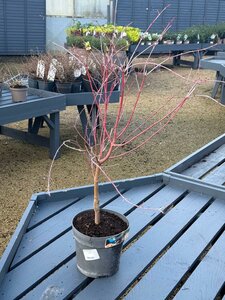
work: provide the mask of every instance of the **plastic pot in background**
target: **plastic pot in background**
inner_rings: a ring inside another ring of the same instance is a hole
[[[38,89],[38,80],[34,78],[30,77],[28,79],[28,84],[30,88],[33,88]]]
[[[80,93],[82,90],[82,79],[79,79],[75,80],[72,84],[72,93]]]
[[[10,87],[10,89],[12,97],[12,101],[15,102],[22,102],[27,100],[27,92],[28,88],[26,87],[16,88]]]
[[[49,81],[39,80],[38,78],[38,88],[42,90],[50,91],[54,92],[55,90],[55,82]]]
[[[84,92],[92,92],[92,88],[95,91],[97,91],[99,87],[98,82],[97,80],[92,80],[90,84],[90,82],[89,79],[84,77],[83,80],[83,86]]]
[[[73,220],[73,231],[76,243],[76,250],[77,266],[80,272],[85,275],[92,278],[105,277],[111,276],[117,272],[119,268],[120,259],[123,243],[128,233],[129,229],[129,222],[125,216],[113,211],[109,210],[100,210],[107,212],[120,218],[126,225],[126,229],[121,232],[114,235],[107,236],[103,237],[93,237],[86,235],[82,233],[76,229],[76,222],[83,213],[89,212],[94,210],[87,210],[76,215]]]
[[[71,93],[72,89],[72,83],[70,82],[66,82],[62,83],[60,82],[56,82],[56,89],[58,93],[66,94]]]

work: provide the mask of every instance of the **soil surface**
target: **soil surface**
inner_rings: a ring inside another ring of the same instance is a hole
[[[101,220],[99,225],[94,224],[94,212],[93,210],[91,211],[86,211],[80,214],[74,219],[73,224],[76,229],[80,232],[86,235],[93,237],[105,237],[118,234],[123,232],[123,231],[127,229],[127,223],[117,216],[106,211],[101,210]]]
[[[193,81],[199,81],[200,83],[182,109],[160,135],[155,135],[153,139],[143,147],[134,152],[124,156],[120,159],[110,160],[103,168],[109,178],[101,177],[101,181],[116,180],[144,176],[162,172],[199,148],[225,132],[225,107],[209,98],[212,90],[215,72],[207,70],[192,70],[187,67],[171,67],[167,69],[159,69],[148,75],[145,83],[143,92],[130,131],[136,130],[142,120],[148,119],[150,114],[160,111],[160,107],[166,108],[165,104],[170,99],[177,101],[186,95],[193,85]],[[32,194],[47,190],[48,177],[51,161],[48,156],[48,149],[43,147],[33,145],[0,135],[0,180],[1,184],[0,203],[0,255],[2,254],[27,206]],[[80,186],[94,183],[86,156],[80,151],[76,151],[63,147],[61,151],[61,157],[53,164],[50,189],[55,190]],[[60,128],[61,140],[74,139],[79,142],[78,134],[74,127],[81,128],[76,107],[70,107],[60,114]],[[137,91],[136,78],[134,72],[129,79],[130,84],[128,88],[130,92],[127,102],[128,113],[130,111]],[[14,128],[27,129],[27,120],[9,125]],[[110,105],[112,119],[115,115],[118,107],[116,103]],[[7,62],[20,67],[21,61],[8,58]],[[138,142],[134,142],[120,151],[132,150]],[[40,133],[48,136],[48,130],[45,126]],[[124,121],[120,124],[123,126],[129,115],[124,113]],[[0,65],[6,62],[0,56]],[[157,59],[162,62],[165,57]]]

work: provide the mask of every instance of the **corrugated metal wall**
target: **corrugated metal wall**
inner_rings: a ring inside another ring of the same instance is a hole
[[[152,28],[152,31],[159,31],[163,30],[170,20],[174,18],[172,30],[177,31],[182,30],[193,25],[202,24],[215,24],[221,22],[225,22],[225,0],[175,0],[171,1],[165,0],[114,0],[115,7],[117,1],[116,24],[127,26],[129,23],[133,26],[141,28],[142,30],[146,30],[149,25],[157,14],[157,11],[161,11],[168,3],[170,6],[155,23]]]
[[[46,29],[45,6],[45,0],[0,0],[0,55],[23,55],[32,53],[36,52],[45,51],[46,43]]]
[[[73,17],[74,15],[74,0],[46,0],[46,12],[47,16],[60,16],[65,17],[63,16]]]
[[[79,21],[83,24],[88,23],[101,24],[105,24],[107,21],[107,6],[110,0],[50,0],[46,0],[47,10],[46,36],[47,49],[50,50],[60,49],[55,44],[62,46],[66,41],[66,28],[73,24],[73,18]]]

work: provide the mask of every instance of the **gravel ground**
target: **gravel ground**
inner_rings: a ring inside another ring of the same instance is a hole
[[[201,70],[191,72],[189,68],[179,68],[170,69],[187,78],[184,81],[167,70],[160,70],[149,75],[141,99],[141,104],[138,108],[134,123],[130,129],[135,129],[140,120],[148,117],[150,111],[156,109],[163,104],[165,100],[174,96],[179,99],[184,96],[190,87],[187,79],[208,79],[205,83],[198,87],[191,98],[177,116],[161,134],[156,136],[151,142],[129,156],[125,156],[121,162],[118,160],[110,161],[105,169],[113,180],[149,175],[163,171],[170,166],[218,136],[225,132],[225,124],[224,120],[225,108],[206,97],[202,97],[198,95],[210,95],[214,77],[214,72]],[[32,194],[37,192],[46,191],[48,173],[51,161],[48,157],[48,149],[31,145],[2,136],[0,136],[0,176],[1,184],[0,207],[0,254],[2,254],[22,215]],[[53,190],[91,184],[92,180],[86,158],[80,153],[63,147],[60,158],[55,163],[53,169],[51,188]],[[76,138],[76,133],[74,129],[74,121],[78,116],[75,108],[71,107],[61,113],[61,139]],[[128,104],[134,99],[135,86],[131,83]],[[9,125],[21,129],[26,128],[27,122],[24,121]],[[116,113],[117,104],[112,104],[111,109],[112,115]],[[47,129],[43,127],[42,134],[48,134]],[[131,75],[130,82],[135,78]],[[136,145],[132,144],[129,149]]]

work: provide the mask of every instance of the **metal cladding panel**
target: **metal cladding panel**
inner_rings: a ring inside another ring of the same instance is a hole
[[[162,14],[152,26],[150,31],[162,31],[173,19],[171,31],[180,31],[194,25],[209,24],[214,24],[225,21],[225,0],[176,0],[172,1],[164,0],[140,0],[142,1],[134,0],[118,0],[116,19],[116,23],[119,25],[125,25],[132,24],[132,26],[138,27],[144,31],[157,15],[157,13],[168,5],[167,9]]]
[[[120,25],[126,25],[131,23],[132,22],[133,14],[133,1],[126,0],[120,1],[122,0],[118,1],[118,7],[116,15],[117,20],[117,24]],[[133,27],[133,22],[132,25]]]
[[[218,18],[218,22],[225,22],[225,1],[220,1],[219,5]]]
[[[46,43],[46,15],[45,0],[23,0],[19,1],[15,0],[0,0],[0,55],[24,55],[36,52],[45,51]]]

